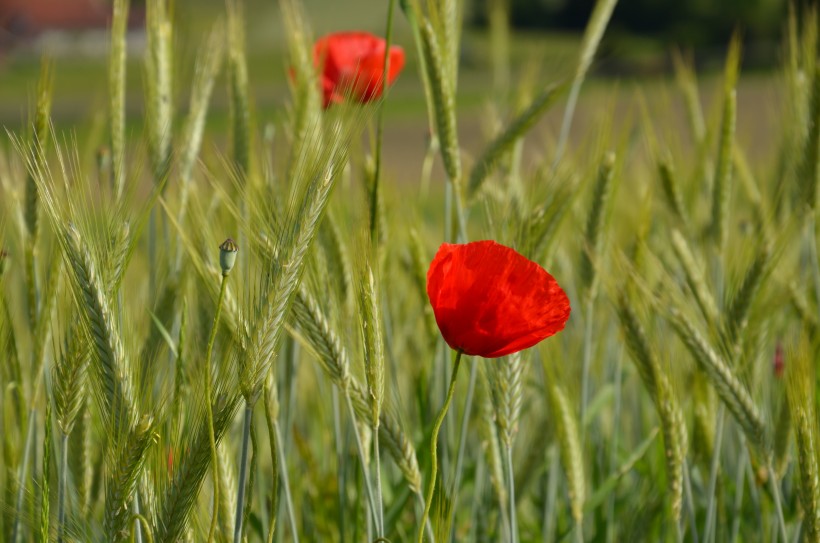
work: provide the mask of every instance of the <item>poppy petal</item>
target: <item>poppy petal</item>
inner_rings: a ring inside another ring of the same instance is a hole
[[[315,42],[313,51],[314,63],[320,70],[324,107],[328,107],[332,103],[341,102],[344,95],[348,94],[355,100],[363,103],[379,98],[382,93],[386,41],[376,36],[365,32],[339,32],[324,36]],[[392,84],[404,66],[405,59],[403,49],[398,46],[390,46],[390,64],[387,79],[388,84]]]
[[[553,277],[539,265],[527,259],[512,249],[489,240],[463,244],[442,244],[428,271],[428,295],[438,324],[444,338],[451,347],[469,354],[492,358],[504,356],[530,347],[562,330],[570,314],[569,299]]]

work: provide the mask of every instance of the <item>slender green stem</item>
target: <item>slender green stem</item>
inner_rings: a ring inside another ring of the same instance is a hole
[[[439,431],[451,403],[455,388],[456,380],[463,352],[458,351],[455,359],[448,391],[445,402],[434,423],[431,438],[431,473],[426,496],[425,505],[422,517],[421,527],[419,530],[418,542],[423,543],[424,537],[424,525],[428,519],[435,491],[437,472],[437,443]]]
[[[138,513],[134,513],[132,516],[133,525],[132,523],[132,537],[136,538],[137,534],[141,532],[143,528],[146,535],[147,543],[153,543],[153,536],[151,530],[151,526],[147,519],[142,514]]]
[[[271,460],[275,467],[278,456],[278,447],[276,439],[274,423],[276,416],[271,396],[272,386],[272,377],[270,374],[266,384],[266,389],[264,393],[264,399],[265,415],[268,431]],[[270,519],[267,539],[267,543],[273,543],[274,539],[277,518],[279,481],[278,469],[273,469],[273,480],[271,484],[272,492],[271,491],[272,501],[270,512]]]
[[[385,51],[381,84],[382,85],[381,100],[379,104],[377,118],[377,132],[375,146],[373,190],[371,194],[370,209],[370,230],[371,242],[374,247],[378,246],[379,241],[378,222],[378,204],[381,170],[383,132],[384,126],[383,113],[388,83],[390,63],[390,50],[392,35],[394,8],[395,1],[388,0],[387,28],[385,38]]]
[[[382,537],[385,535],[384,516],[384,509],[382,493],[381,471],[379,437],[379,430],[377,426],[373,428],[374,463],[375,471],[376,513],[379,515],[376,519],[377,529],[377,536]]]
[[[469,424],[469,420],[477,376],[477,359],[471,359],[468,388],[465,400],[465,405],[459,434],[458,449],[456,459],[451,510],[450,516],[451,536],[452,541],[455,536],[455,516],[457,507],[458,491],[460,487],[461,477],[466,446],[466,436]]]
[[[29,454],[32,448],[34,433],[35,417],[36,411],[33,407],[29,409],[27,435],[23,452],[23,462],[20,468],[18,479],[18,491],[16,501],[14,521],[13,525],[11,543],[17,543],[20,533],[19,529],[22,516],[23,501],[25,494],[25,478],[28,471],[30,456]]]
[[[245,489],[247,477],[248,450],[249,446],[250,427],[253,411],[253,406],[246,403],[244,417],[243,434],[241,454],[235,518],[234,535],[234,543],[241,543],[242,526],[244,507]],[[281,448],[281,440],[279,448]]]
[[[518,536],[517,519],[514,478],[512,462],[512,443],[506,445],[505,459],[508,483],[508,493],[510,517],[510,539],[511,543],[518,543]]]
[[[689,471],[688,463],[684,457],[683,471],[684,493],[686,501],[691,533],[691,539],[692,543],[698,543],[698,539],[695,508]]]
[[[730,541],[734,543],[738,540],[740,526],[740,522],[742,518],[742,513],[741,509],[743,504],[745,475],[745,465],[748,460],[748,450],[745,446],[741,446],[741,451],[736,476],[735,487],[736,491],[735,502],[733,508],[733,518]],[[741,437],[740,444],[745,443],[741,435]]]
[[[332,395],[333,417],[335,441],[337,458],[337,467],[339,510],[338,526],[341,543],[346,542],[345,531],[345,524],[346,506],[345,491],[346,487],[345,468],[344,436],[342,430],[340,412],[340,403],[339,399],[338,388],[334,385],[332,388]]]
[[[620,435],[620,424],[622,404],[622,396],[623,350],[619,355],[617,359],[615,374],[615,388],[613,424],[612,438],[610,451],[609,464],[609,472],[613,473],[617,470],[619,441]],[[615,510],[615,505],[616,493],[612,492],[607,502],[606,519],[607,519],[606,542],[611,543],[615,541],[616,537]]]
[[[435,543],[435,536],[432,528],[432,524],[429,517],[424,524],[425,531],[428,538],[431,543]],[[425,504],[424,496],[420,492],[416,492],[415,495],[417,497],[419,504],[423,511]]]
[[[722,403],[718,408],[715,436],[716,436],[710,470],[709,493],[709,503],[707,511],[707,517],[704,532],[703,540],[708,543],[713,540],[712,534],[716,510],[716,488],[720,453],[722,445],[723,429],[725,415]]]
[[[143,530],[142,521],[136,523],[133,527],[133,538],[136,543],[143,543]],[[141,514],[140,510],[139,495],[138,491],[135,488],[133,499],[133,516],[137,519],[144,518]]]
[[[547,454],[549,465],[549,472],[547,482],[544,518],[544,522],[543,539],[544,543],[549,543],[555,540],[556,510],[555,506],[557,499],[559,456],[558,452],[554,445],[547,449]]]
[[[788,538],[780,493],[780,488],[778,478],[774,469],[771,458],[768,459],[767,467],[769,474],[769,481],[771,485],[771,489],[777,517],[777,522],[780,538],[783,543],[788,543],[789,539]]]
[[[593,317],[595,294],[590,290],[586,306],[584,338],[582,369],[582,383],[581,406],[579,420],[584,420],[589,399],[590,376],[592,355]],[[585,433],[585,426],[582,425],[581,430],[582,444]]]
[[[205,367],[206,381],[206,406],[213,475],[213,494],[212,517],[207,542],[213,541],[217,524],[219,499],[219,476],[218,457],[214,431],[212,390],[212,375],[211,362],[214,342],[218,328],[222,305],[224,300],[228,275],[222,274],[219,297],[207,346]]]
[[[362,440],[357,426],[355,413],[349,392],[345,389],[344,393],[350,417],[358,453],[362,469],[363,478],[369,505],[370,512],[377,523],[378,517],[376,511],[376,507],[372,484],[371,483]]]
[[[298,534],[295,515],[290,490],[287,466],[284,449],[281,445],[282,441],[278,420],[274,419],[274,431],[277,443],[278,459],[280,466],[280,473],[288,518],[291,528],[291,532],[294,543],[298,543]]]
[[[57,533],[57,543],[63,543],[63,532],[65,520],[65,495],[67,482],[68,460],[68,444],[69,434],[62,434],[61,439],[60,463],[58,485],[58,510]]]

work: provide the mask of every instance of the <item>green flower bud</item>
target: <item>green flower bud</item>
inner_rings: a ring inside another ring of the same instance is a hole
[[[238,247],[234,239],[228,238],[219,246],[220,250],[220,263],[223,276],[227,276],[235,265],[236,258],[238,250]]]

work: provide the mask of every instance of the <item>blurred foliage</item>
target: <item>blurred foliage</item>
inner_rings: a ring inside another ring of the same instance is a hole
[[[665,44],[673,44],[694,47],[701,47],[725,44],[726,36],[739,29],[746,40],[753,41],[776,39],[782,33],[789,2],[785,0],[725,0],[717,2],[710,0],[631,0],[618,3],[610,27],[611,31],[654,38]],[[503,1],[508,2],[512,27],[522,29],[553,29],[582,30],[588,20],[595,0],[472,0],[473,23],[485,26],[490,7],[494,2]],[[794,1],[799,12],[815,2],[810,0]]]

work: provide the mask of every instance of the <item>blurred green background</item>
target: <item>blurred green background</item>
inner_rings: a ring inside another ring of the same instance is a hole
[[[622,0],[616,9],[581,96],[573,137],[587,138],[594,130],[602,105],[633,114],[638,106],[637,80],[651,111],[684,111],[671,85],[673,52],[681,51],[693,60],[700,75],[706,112],[710,112],[711,92],[719,78],[725,50],[733,32],[740,31],[744,42],[744,77],[739,88],[739,139],[755,156],[765,160],[772,156],[765,139],[777,114],[777,67],[781,61],[788,8],[787,0],[728,0],[724,1]],[[468,154],[477,150],[495,128],[494,122],[508,114],[504,108],[542,84],[572,77],[582,30],[594,3],[590,0],[464,0],[464,31],[458,92],[462,146]],[[54,122],[58,129],[72,129],[82,141],[100,141],[86,136],[104,132],[107,91],[106,75],[107,35],[103,25],[92,31],[48,31],[17,40],[0,54],[0,126],[16,131],[25,123],[36,85],[40,58],[44,53],[54,58]],[[275,0],[245,0],[249,71],[258,130],[288,114],[287,56],[280,14]],[[417,168],[403,168],[403,163],[421,164],[427,130],[424,100],[412,38],[400,11],[395,19],[394,40],[407,52],[407,64],[387,101],[385,147],[389,175],[417,180]],[[225,13],[222,1],[174,0],[173,10],[177,31],[175,38],[176,111],[180,119],[185,112],[196,50],[215,21]],[[384,35],[388,2],[371,0],[303,0],[303,5],[315,35],[356,28]],[[127,111],[132,141],[138,141],[142,128],[142,6],[132,1],[132,31],[129,36],[129,57]],[[228,122],[227,89],[224,81],[218,83],[208,121],[209,144],[218,144]],[[493,39],[491,16],[494,10],[511,24],[499,55],[499,41]],[[554,136],[562,108],[555,108],[535,133],[548,140]],[[24,0],[0,0],[0,26],[4,7]],[[26,0],[32,2],[62,2],[68,4],[76,0]],[[756,112],[753,116],[742,114],[748,108]],[[805,2],[794,5],[803,10]]]

